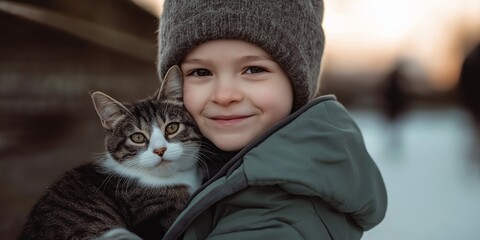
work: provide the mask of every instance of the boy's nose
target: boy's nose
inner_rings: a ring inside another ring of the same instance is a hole
[[[233,103],[238,102],[242,100],[243,96],[241,89],[236,84],[234,79],[219,79],[211,96],[212,100],[213,101],[220,105],[227,105]]]

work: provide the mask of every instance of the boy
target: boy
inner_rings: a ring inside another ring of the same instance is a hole
[[[189,204],[163,239],[360,239],[363,232],[375,226],[383,219],[386,209],[386,190],[380,173],[365,148],[360,131],[346,110],[331,95],[313,99],[317,89],[324,44],[324,34],[321,26],[323,15],[323,2],[319,0],[274,1],[270,0],[166,0],[160,23],[158,69],[162,77],[172,65],[180,65],[184,76],[184,104],[206,138],[205,153],[210,153],[222,167],[192,198]]]

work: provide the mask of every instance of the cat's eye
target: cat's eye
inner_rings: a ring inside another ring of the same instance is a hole
[[[139,144],[144,143],[146,142],[146,138],[144,134],[140,133],[135,133],[131,135],[130,138],[133,142]]]
[[[180,125],[178,122],[174,122],[170,123],[166,126],[165,131],[166,134],[169,135],[176,133],[179,129]]]

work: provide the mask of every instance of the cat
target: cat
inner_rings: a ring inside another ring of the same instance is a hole
[[[187,203],[190,196],[200,185],[202,175],[198,167],[199,152],[201,135],[193,119],[185,109],[182,100],[183,76],[179,66],[174,66],[167,73],[160,88],[153,97],[131,104],[123,104],[101,92],[93,92],[91,95],[95,108],[106,131],[105,142],[107,153],[104,159],[96,163],[86,164],[66,173],[62,178],[52,185],[33,207],[19,239],[160,239]]]

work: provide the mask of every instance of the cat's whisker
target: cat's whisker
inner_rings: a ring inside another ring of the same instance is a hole
[[[128,197],[129,193],[129,191],[128,193],[130,182],[131,184],[132,180],[131,178],[125,178],[124,189],[125,189],[124,192]]]
[[[93,152],[90,154],[94,155],[99,156],[104,156],[109,154],[109,152],[108,151],[104,151],[102,152]]]
[[[121,176],[117,178],[117,180],[115,188],[115,195],[117,196],[121,196],[122,190],[121,190],[125,177],[123,176]]]
[[[103,191],[105,191],[108,184],[108,181],[115,175],[112,173],[108,174],[107,176],[98,187],[95,193],[96,194],[99,192],[102,187],[103,185],[104,187]]]
[[[97,161],[97,162],[101,162],[102,161],[107,157],[109,156],[109,153],[108,152],[105,152],[101,153],[92,153],[96,155],[97,156],[93,156],[91,157]]]
[[[103,191],[105,191],[109,181],[116,175],[114,171],[110,170],[105,171],[107,169],[104,169],[105,172],[107,174],[105,178],[97,189],[96,194],[102,187],[103,186],[105,187]],[[98,160],[97,161],[96,165],[99,166],[108,159],[109,156],[108,153],[107,154],[103,156],[104,157]]]
[[[197,160],[196,161],[197,166],[203,168],[207,173],[208,174],[209,174],[208,169],[208,165],[204,162],[199,159]]]

